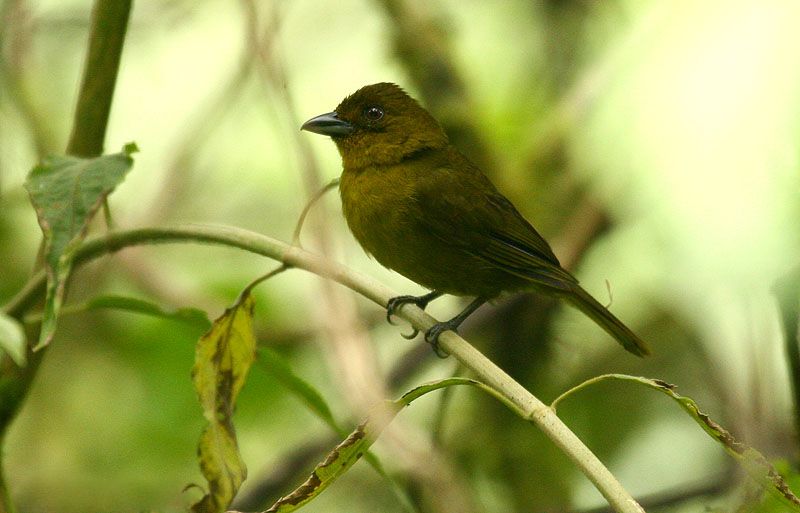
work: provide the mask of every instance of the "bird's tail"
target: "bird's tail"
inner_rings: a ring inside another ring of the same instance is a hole
[[[635,355],[641,357],[651,354],[647,344],[636,335],[624,324],[606,308],[602,305],[580,286],[576,284],[572,288],[571,292],[566,294],[565,297],[571,304],[580,310],[619,342],[626,350]]]

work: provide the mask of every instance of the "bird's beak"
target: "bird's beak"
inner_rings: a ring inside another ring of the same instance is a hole
[[[301,130],[305,130],[311,132],[329,136],[342,136],[351,134],[354,130],[354,126],[350,123],[339,118],[337,113],[334,111],[311,118],[302,125]]]

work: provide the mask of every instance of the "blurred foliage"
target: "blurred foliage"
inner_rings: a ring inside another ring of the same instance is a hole
[[[302,120],[328,110],[363,84],[389,80],[403,85],[441,119],[455,144],[477,161],[553,245],[555,251],[598,299],[612,294],[614,310],[655,349],[645,362],[628,356],[581,315],[526,293],[481,309],[462,333],[538,396],[548,401],[586,378],[609,372],[657,377],[676,384],[732,433],[770,458],[781,458],[795,487],[799,452],[789,374],[771,284],[796,265],[800,246],[800,96],[800,5],[794,0],[641,2],[628,0],[466,1],[378,0],[243,2],[169,0],[134,4],[105,146],[114,149],[134,139],[141,149],[133,169],[109,200],[120,228],[190,221],[237,225],[288,240],[309,192],[314,167],[328,181],[341,171],[335,148],[323,138],[297,136]],[[19,511],[182,511],[197,497],[183,485],[201,481],[194,454],[204,421],[189,379],[198,326],[115,311],[95,310],[63,317],[24,408],[3,442],[5,476]],[[408,408],[373,446],[378,458],[421,511],[582,511],[606,507],[595,489],[545,437],[494,400],[461,388],[444,403],[425,396]],[[90,1],[2,0],[0,11],[0,298],[5,303],[24,285],[35,263],[41,234],[23,186],[26,173],[47,154],[65,153],[87,41]],[[651,511],[779,511],[690,420],[643,390],[616,386],[590,388],[558,410],[562,417]],[[363,416],[337,341],[368,335],[368,366],[377,377],[398,376],[387,396],[453,372],[453,362],[414,349],[371,303],[328,302],[318,279],[293,270],[277,276],[255,290],[257,342],[287,359],[293,372],[321,392],[339,426],[354,426]],[[230,249],[182,245],[130,249],[78,269],[71,282],[65,309],[103,295],[134,296],[168,308],[198,307],[214,318],[271,263]],[[296,487],[332,447],[334,432],[266,366],[255,366],[241,392],[234,421],[249,476],[241,490],[253,504],[267,505]],[[312,211],[304,242],[409,294],[421,289],[366,258],[345,229],[334,193]],[[303,511],[408,511],[382,477],[361,462]],[[436,316],[451,317],[458,301],[443,301],[429,309]],[[320,244],[320,231],[335,242]]]

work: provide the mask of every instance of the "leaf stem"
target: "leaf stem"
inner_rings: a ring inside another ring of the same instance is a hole
[[[113,232],[87,240],[76,253],[74,263],[76,267],[88,261],[130,246],[179,242],[194,242],[218,244],[235,247],[277,260],[288,266],[303,269],[346,286],[382,306],[398,294],[384,285],[342,265],[281,241],[256,233],[232,227],[208,225],[184,225],[175,227],[147,228]],[[489,386],[507,404],[525,419],[537,425],[579,468],[591,481],[616,511],[623,513],[640,513],[644,511],[603,464],[557,416],[553,410],[539,400],[456,333],[448,331],[441,335],[439,341],[441,347],[474,373],[477,379]],[[18,317],[44,293],[45,275],[40,272],[2,309],[8,314]],[[415,306],[408,304],[402,306],[396,313],[420,330],[426,330],[437,321]]]

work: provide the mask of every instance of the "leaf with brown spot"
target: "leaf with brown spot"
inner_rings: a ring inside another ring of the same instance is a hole
[[[588,380],[572,388],[557,398],[551,405],[553,409],[565,398],[582,389],[604,380],[618,380],[637,383],[656,390],[665,394],[671,398],[700,425],[707,434],[720,443],[727,453],[737,460],[752,478],[761,483],[770,492],[793,510],[800,512],[800,500],[792,491],[786,482],[767,459],[757,450],[739,441],[728,431],[701,411],[693,399],[679,394],[675,391],[676,386],[663,381],[621,374],[606,374]]]
[[[208,483],[209,491],[201,500],[191,506],[191,510],[196,513],[222,513],[230,504],[246,476],[247,471],[239,451],[232,418],[237,398],[255,358],[256,341],[253,331],[253,319],[254,301],[248,291],[239,300],[214,322],[211,328],[197,343],[195,361],[192,371],[192,379],[206,419],[208,423],[201,436],[198,449],[201,470]]]
[[[488,390],[488,387],[477,381],[464,378],[449,378],[425,384],[414,388],[396,400],[386,402],[373,409],[367,420],[363,422],[327,455],[323,462],[318,465],[305,482],[289,494],[281,498],[264,513],[288,513],[294,511],[307,504],[322,493],[326,488],[353,466],[375,441],[382,431],[401,409],[416,399],[428,393],[445,387],[457,385],[474,385]]]

